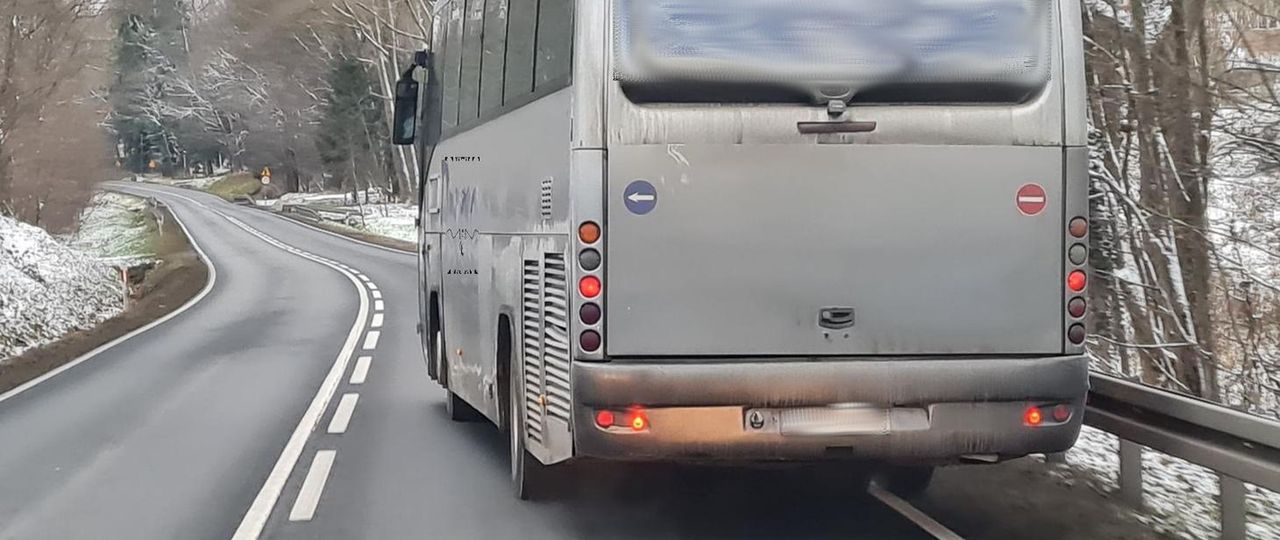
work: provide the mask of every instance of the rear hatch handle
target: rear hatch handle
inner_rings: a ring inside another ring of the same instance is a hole
[[[855,325],[855,310],[851,307],[826,307],[819,310],[818,323],[820,327],[835,330],[847,329]]]
[[[877,122],[873,121],[834,121],[830,122],[816,121],[804,121],[796,123],[800,134],[806,134],[855,133],[868,133],[876,130],[877,126]]]

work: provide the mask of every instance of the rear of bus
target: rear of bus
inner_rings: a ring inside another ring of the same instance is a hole
[[[1083,67],[1079,5],[1077,0],[721,0],[616,0],[580,14],[580,25],[604,22],[602,114],[606,153],[599,206],[575,203],[575,219],[584,225],[576,242],[575,446],[579,455],[636,460],[797,460],[848,458],[913,463],[985,462],[1070,448],[1079,433],[1088,385],[1084,319],[1088,236]]]

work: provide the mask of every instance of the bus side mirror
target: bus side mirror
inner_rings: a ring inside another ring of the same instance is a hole
[[[396,84],[396,93],[394,103],[394,114],[393,141],[395,145],[413,145],[417,138],[418,109],[420,84],[412,78],[412,70],[403,76]]]

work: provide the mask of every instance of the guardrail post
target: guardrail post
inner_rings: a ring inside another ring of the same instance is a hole
[[[1143,507],[1142,468],[1142,446],[1121,438],[1119,450],[1120,465],[1119,480],[1121,495],[1124,501],[1133,507],[1139,509]]]
[[[1219,473],[1220,489],[1221,523],[1221,539],[1226,540],[1246,540],[1246,492],[1242,480]]]

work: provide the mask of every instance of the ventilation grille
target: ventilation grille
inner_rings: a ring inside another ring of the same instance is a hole
[[[541,216],[543,220],[548,221],[552,219],[553,215],[553,200],[552,195],[553,181],[553,177],[546,177],[541,183]]]
[[[564,255],[549,253],[541,260],[525,260],[523,268],[522,306],[523,310],[522,348],[524,383],[526,432],[530,441],[540,444],[544,442],[546,418],[554,418],[569,423],[571,413],[569,376],[570,364],[568,317],[569,310],[567,269]]]
[[[526,435],[529,440],[541,444],[543,440],[543,414],[540,397],[543,393],[541,372],[542,356],[542,323],[543,319],[541,294],[542,290],[540,261],[534,260],[525,260],[523,276],[523,365]]]

